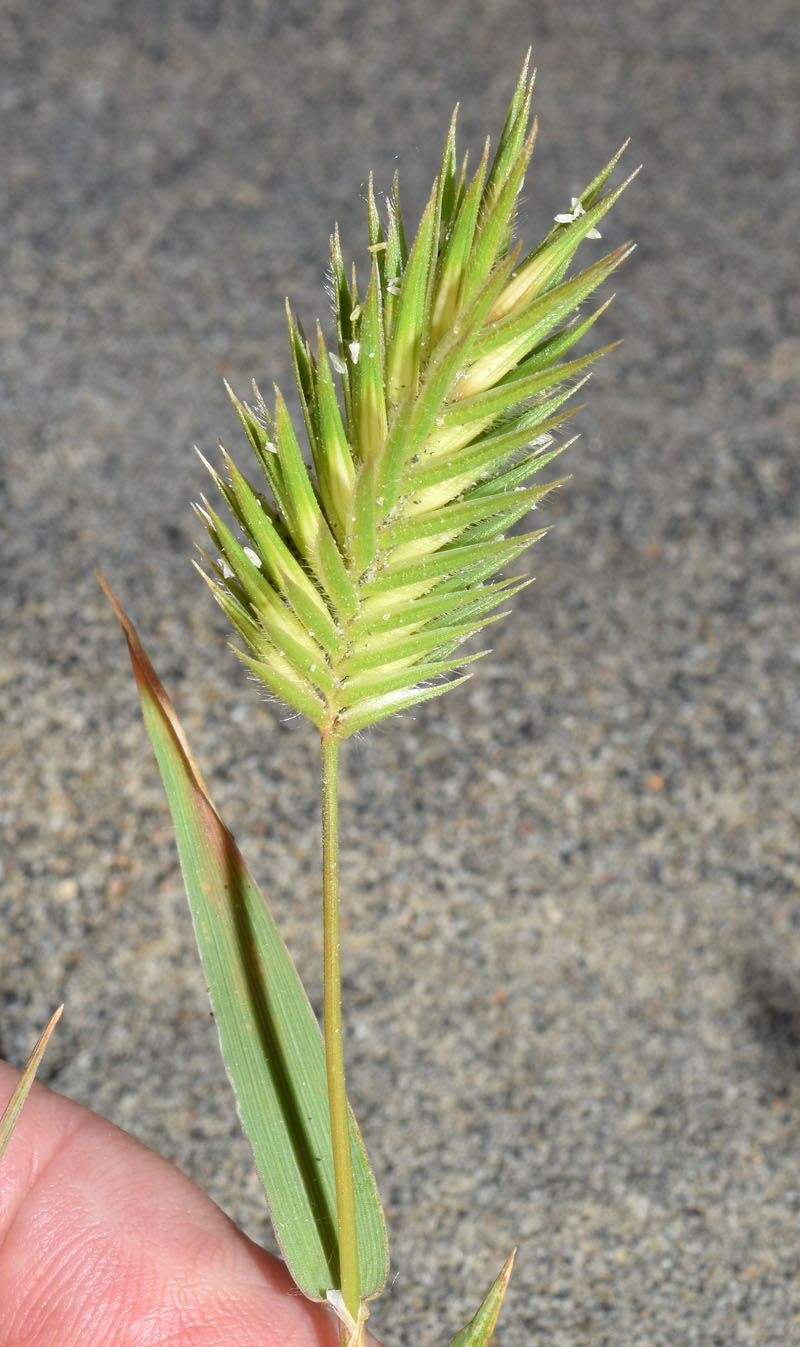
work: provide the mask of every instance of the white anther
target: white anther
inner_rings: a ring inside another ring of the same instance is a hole
[[[562,224],[569,224],[574,222],[586,213],[585,209],[582,204],[580,198],[571,197],[571,208],[570,212],[560,213],[554,216],[555,222]],[[601,233],[594,227],[587,231],[586,238],[598,239],[601,238]]]

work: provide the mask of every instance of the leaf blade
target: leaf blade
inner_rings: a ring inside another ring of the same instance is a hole
[[[486,1347],[494,1331],[513,1268],[516,1253],[514,1249],[472,1320],[452,1339],[449,1347]]]
[[[263,898],[249,874],[235,842],[216,811],[173,708],[125,613],[101,578],[101,582],[126,635],[148,732],[155,752],[176,829],[179,853],[198,943],[226,1062],[239,1111],[268,1198],[275,1232],[297,1286],[309,1297],[321,1300],[339,1285],[334,1183],[323,1044],[319,1029],[299,978]],[[363,1144],[351,1114],[351,1143],[355,1175],[362,1287],[365,1299],[376,1295],[385,1283],[388,1267],[383,1216]]]
[[[0,1160],[4,1154],[16,1127],[50,1037],[64,1010],[63,1004],[56,1009],[31,1052],[14,1090],[0,1118]]]

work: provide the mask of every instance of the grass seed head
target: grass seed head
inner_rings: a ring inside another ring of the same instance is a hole
[[[506,535],[556,482],[533,488],[530,479],[565,445],[550,443],[567,414],[560,405],[577,388],[576,376],[604,351],[564,360],[607,305],[577,323],[577,309],[628,255],[629,248],[618,248],[581,271],[569,272],[580,245],[597,246],[598,225],[630,182],[605,190],[621,150],[555,220],[546,237],[525,257],[514,237],[517,203],[536,139],[526,59],[493,157],[488,140],[472,179],[456,151],[456,112],[450,124],[439,171],[414,240],[407,245],[396,177],[383,226],[370,177],[367,205],[369,278],[362,294],[354,267],[349,280],[337,229],[331,241],[330,292],[334,313],[337,349],[328,352],[319,323],[315,354],[287,307],[290,347],[312,462],[307,467],[285,401],[277,389],[272,414],[255,388],[256,410],[228,390],[265,482],[254,487],[225,454],[228,481],[210,469],[244,540],[240,540],[205,503],[201,514],[219,557],[209,582],[248,649],[242,657],[257,677],[328,736],[343,738],[391,714],[455,687],[463,678],[444,677],[474,658],[453,655],[512,592],[497,573],[542,534]]]

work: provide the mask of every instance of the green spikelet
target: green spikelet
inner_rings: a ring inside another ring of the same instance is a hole
[[[494,157],[488,143],[472,179],[457,161],[454,112],[441,165],[414,242],[407,246],[395,179],[383,228],[370,179],[368,199],[369,276],[361,298],[354,271],[349,282],[337,232],[330,243],[337,350],[328,352],[318,323],[314,350],[289,312],[290,347],[313,467],[307,467],[284,400],[277,390],[272,414],[257,391],[255,408],[230,395],[265,480],[254,486],[224,454],[225,477],[210,469],[244,540],[240,540],[208,505],[199,510],[218,556],[207,580],[245,645],[241,657],[270,690],[337,740],[400,710],[449,690],[464,679],[441,677],[477,657],[455,655],[462,642],[500,614],[494,611],[520,587],[517,581],[497,581],[498,572],[541,536],[542,530],[506,535],[558,481],[532,487],[530,479],[564,447],[552,434],[571,413],[560,409],[586,369],[608,347],[564,359],[605,309],[605,303],[578,323],[575,311],[630,253],[620,247],[573,275],[567,275],[577,250],[625,189],[603,190],[620,155],[614,157],[527,256],[513,241],[515,208],[535,142],[536,123],[530,124],[532,86],[525,62]]]

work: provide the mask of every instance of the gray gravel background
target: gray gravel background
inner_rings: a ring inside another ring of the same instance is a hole
[[[281,310],[287,292],[307,319],[327,311],[323,287],[328,234],[336,218],[351,256],[363,247],[363,185],[370,166],[384,189],[399,164],[407,214],[415,220],[435,171],[450,109],[462,100],[462,144],[498,130],[526,45],[534,43],[541,129],[521,222],[531,241],[627,135],[646,170],[606,225],[607,244],[638,238],[604,332],[628,340],[596,373],[568,488],[548,510],[555,527],[534,558],[537,575],[466,689],[347,746],[342,805],[352,1095],[387,1203],[396,1279],[372,1321],[388,1343],[445,1344],[515,1243],[521,1252],[500,1335],[505,1347],[783,1347],[800,1340],[800,929],[797,790],[800,548],[797,75],[800,58],[795,4],[614,0],[285,3],[2,2],[3,287],[2,292],[2,839],[4,858],[0,1049],[19,1064],[53,1004],[68,1004],[42,1076],[172,1158],[257,1238],[270,1241],[259,1190],[234,1118],[196,958],[167,816],[119,633],[91,574],[100,564],[127,606],[176,704],[219,803],[273,903],[315,1001],[320,993],[315,736],[254,696],[227,650],[224,624],[188,564],[198,532],[188,505],[206,485],[190,445],[241,447],[220,379],[290,383]]]

